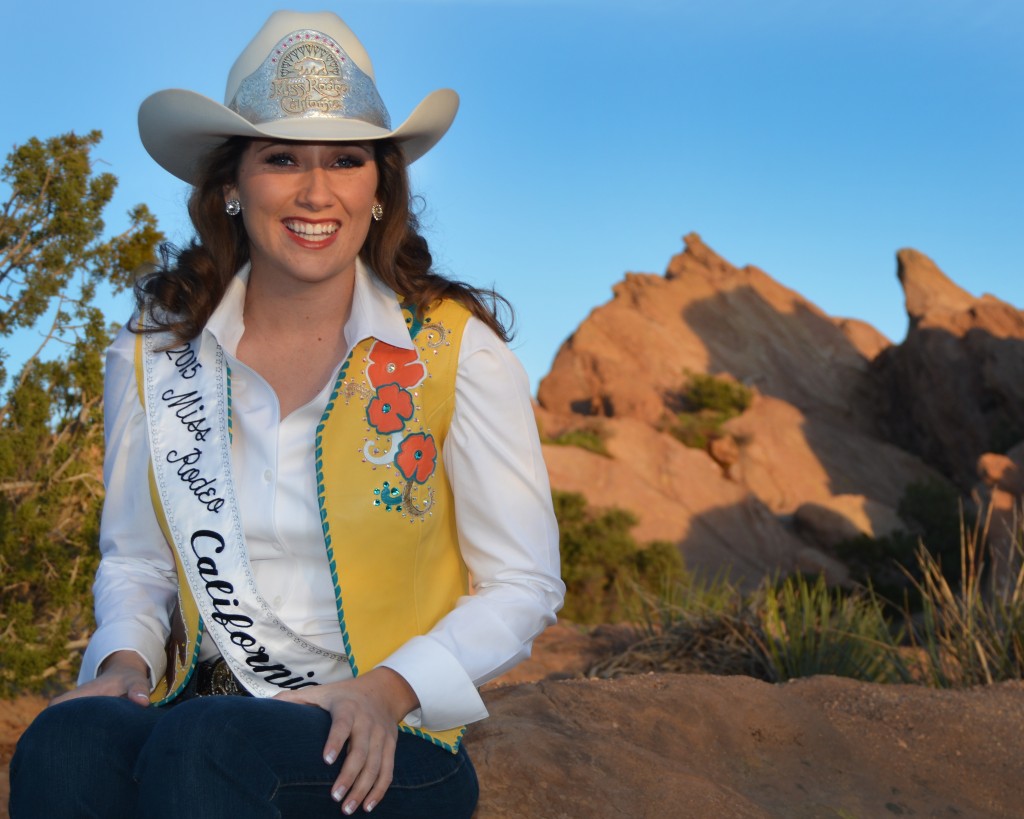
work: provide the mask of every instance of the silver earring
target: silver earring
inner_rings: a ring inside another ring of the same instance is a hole
[[[231,198],[225,204],[225,212],[231,216],[236,216],[241,212],[242,208],[240,201],[236,198]]]
[[[383,218],[383,209],[380,203],[375,202],[372,207],[371,211],[373,219],[378,222]]]

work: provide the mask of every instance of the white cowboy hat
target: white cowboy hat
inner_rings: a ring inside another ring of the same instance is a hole
[[[451,89],[436,90],[427,96],[398,128],[390,129],[390,117],[376,89],[372,64],[366,50],[345,23],[332,12],[306,13],[275,11],[238,58],[228,77],[224,106],[198,93],[179,89],[164,90],[147,97],[140,106],[138,118],[141,141],[154,160],[178,178],[193,184],[200,159],[231,136],[311,141],[370,141],[388,138],[400,143],[409,164],[427,152],[448,131],[458,107],[458,95]]]

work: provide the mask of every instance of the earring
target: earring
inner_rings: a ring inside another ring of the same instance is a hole
[[[240,201],[236,198],[233,198],[226,201],[225,206],[225,212],[231,216],[236,216],[241,212],[242,208]]]
[[[373,219],[378,222],[383,218],[383,209],[380,203],[375,202],[372,207],[371,211]]]

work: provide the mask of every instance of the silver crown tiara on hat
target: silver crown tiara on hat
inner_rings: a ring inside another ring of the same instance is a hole
[[[321,142],[364,142],[388,139],[401,146],[406,162],[412,162],[432,148],[450,127],[458,107],[458,95],[446,88],[428,94],[398,128],[391,129],[390,118],[375,85],[372,63],[359,39],[335,13],[278,11],[271,16],[231,67],[222,104],[195,92],[182,89],[167,89],[148,96],[139,107],[139,134],[148,152],[165,169],[186,182],[194,183],[204,158],[230,137]]]
[[[293,32],[281,39],[258,69],[243,80],[228,107],[251,122],[262,123],[294,117],[337,117],[363,120],[379,127],[390,129],[390,117],[371,78],[360,69],[337,42],[324,33],[308,29]]]

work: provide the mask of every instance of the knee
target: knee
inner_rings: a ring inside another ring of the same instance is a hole
[[[55,760],[88,760],[103,752],[124,742],[128,720],[133,711],[141,713],[143,709],[125,700],[108,697],[90,697],[70,700],[47,708],[40,713],[20,738],[12,765],[13,771],[16,760],[18,767],[37,762],[52,766]]]
[[[45,815],[34,810],[45,805],[77,804],[78,795],[83,791],[129,787],[131,769],[140,746],[144,741],[153,717],[146,710],[121,698],[91,697],[71,700],[49,707],[39,714],[20,739],[10,765],[11,797],[12,812],[19,806],[18,816]]]

